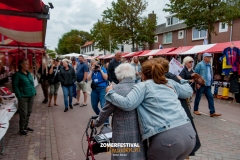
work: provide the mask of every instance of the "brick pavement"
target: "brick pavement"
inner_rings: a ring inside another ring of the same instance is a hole
[[[61,154],[63,147],[60,141],[57,140],[57,135],[61,134],[62,129],[58,129],[59,126],[54,124],[63,122],[54,122],[55,118],[53,116],[52,111],[55,109],[55,113],[57,108],[50,108],[40,102],[44,99],[43,98],[38,85],[38,93],[39,93],[35,99],[33,112],[30,118],[30,127],[34,127],[35,131],[27,136],[20,136],[17,134],[18,130],[18,114],[14,115],[10,122],[10,126],[5,138],[6,149],[4,155],[0,155],[1,160],[60,160],[65,160]],[[240,123],[236,123],[232,121],[225,120],[221,118],[212,118],[206,115],[197,116],[193,115],[196,126],[201,140],[202,146],[194,157],[190,157],[190,159],[196,160],[200,159],[205,160],[240,160]],[[228,102],[224,101],[215,100],[215,105],[218,109],[225,108],[226,112],[234,110],[234,113],[231,112],[227,113],[236,117],[240,114],[240,105],[234,103],[228,104]],[[83,125],[84,128],[86,122],[81,122],[81,118],[86,119],[87,116],[81,115],[80,112],[84,109],[84,114],[91,110],[90,114],[91,116],[92,110],[90,106],[89,108],[75,108],[73,112],[69,112],[68,114],[76,119],[78,116],[80,121],[76,123]],[[206,99],[203,98],[200,105],[200,109],[206,108]],[[74,147],[69,143],[65,143],[65,146],[70,147]],[[64,115],[63,108],[59,108],[61,113]],[[62,121],[68,117],[62,116]],[[80,127],[73,123],[73,127]],[[76,154],[74,159],[79,160]],[[69,138],[75,141],[77,139]],[[75,148],[73,149],[80,150],[79,148]],[[100,160],[103,158],[96,158]],[[78,142],[80,147],[80,141]],[[222,112],[224,115],[227,114]]]
[[[4,154],[0,156],[0,160],[55,160],[59,159],[58,156],[58,152],[56,139],[56,135],[53,123],[52,109],[41,103],[43,97],[39,91],[39,94],[35,97],[33,110],[30,118],[30,122],[29,127],[34,129],[34,133],[29,133],[28,136],[22,136],[18,135],[18,129],[19,116],[17,112],[13,117],[10,122],[10,126],[5,136],[5,144],[6,148]]]
[[[197,159],[208,160],[240,160],[240,125],[229,121],[226,121],[220,118],[213,118],[206,115],[202,115],[200,116],[194,115],[194,120],[199,134],[200,140],[202,144],[201,148],[197,151],[196,156],[190,157],[190,159],[197,160]]]

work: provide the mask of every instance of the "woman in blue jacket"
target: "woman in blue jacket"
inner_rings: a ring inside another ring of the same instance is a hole
[[[101,109],[102,107],[103,109],[105,102],[105,97],[104,99],[105,93],[105,91],[108,84],[108,80],[107,82],[108,77],[106,69],[103,67],[101,65],[98,61],[94,61],[96,62],[93,62],[89,73],[87,78],[89,82],[91,79],[92,83],[91,86],[95,85],[94,89],[92,86],[91,99],[91,101],[92,107],[97,116],[98,114],[99,116],[100,111],[98,107],[98,103],[100,102]],[[107,124],[108,124],[108,120],[104,123]]]
[[[170,79],[166,79],[164,75],[165,73],[164,68],[153,60],[150,60],[143,63],[142,68],[142,80],[145,82],[141,82],[133,86],[133,88],[126,97],[119,95],[113,90],[111,85],[106,90],[107,93],[105,98],[113,104],[126,111],[130,111],[137,108],[141,135],[143,141],[147,139],[149,140],[148,156],[148,160],[165,159],[171,159],[182,160],[186,158],[194,148],[196,142],[195,138],[196,134],[178,98],[187,98],[191,96],[193,92],[191,87],[186,80],[181,79],[180,84]]]

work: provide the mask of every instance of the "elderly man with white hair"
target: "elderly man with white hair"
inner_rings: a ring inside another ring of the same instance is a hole
[[[113,156],[113,154],[111,160],[146,160],[145,146],[142,142],[141,144],[140,134],[136,109],[128,112],[129,111],[124,111],[110,103],[110,102],[106,101],[105,106],[100,113],[99,116],[95,122],[94,121],[94,126],[98,127],[102,125],[108,118],[113,112],[112,123],[112,143],[139,143],[140,145],[140,152],[131,152],[121,153],[127,155],[125,156]],[[114,88],[115,92],[123,96],[126,96],[131,90],[136,81],[132,80],[135,78],[135,69],[130,65],[132,64],[124,63],[122,64],[121,64],[115,69],[115,73],[118,80],[119,80],[119,84],[115,85],[113,85],[113,90]]]

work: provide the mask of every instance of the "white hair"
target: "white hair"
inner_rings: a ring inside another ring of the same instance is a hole
[[[192,61],[194,61],[192,57],[190,56],[188,56],[184,58],[183,61],[183,65],[184,65],[189,62]]]
[[[148,59],[148,60],[153,59],[153,56],[149,56]]]
[[[73,62],[67,59],[63,59],[62,62],[64,62],[64,61],[68,63],[69,64]]]
[[[134,79],[135,77],[135,70],[133,66],[131,64],[127,63],[123,63],[121,64],[115,69],[115,73],[118,80],[122,80],[126,78],[130,78]]]

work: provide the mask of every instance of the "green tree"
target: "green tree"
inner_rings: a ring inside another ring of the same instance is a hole
[[[98,22],[94,24],[94,25],[90,32],[92,37],[95,43],[95,47],[99,49],[101,51],[103,50],[105,54],[105,51],[110,51],[110,47],[111,49],[111,53],[112,51],[113,53],[114,49],[118,49],[116,41],[111,40],[110,33],[110,26],[106,23],[103,21],[98,20]],[[111,48],[110,46],[110,39],[111,41]]]
[[[88,41],[92,40],[91,36],[88,32],[75,30],[71,30],[71,31],[64,34],[63,35],[59,40],[58,44],[58,48],[55,49],[55,51],[59,54],[65,54],[75,52],[75,53],[79,53],[80,51],[80,47],[77,45],[75,44],[80,44],[81,46]]]
[[[103,21],[109,26],[109,30],[110,36],[112,40],[119,44],[132,44],[132,48],[134,49],[135,48],[135,44],[139,45],[143,45],[145,41],[146,42],[152,43],[154,40],[154,32],[156,25],[156,17],[150,20],[146,17],[143,17],[142,14],[145,11],[148,4],[145,0],[119,0],[116,2],[112,2],[112,8],[108,8],[104,11],[103,12]]]
[[[240,17],[240,13],[239,6],[240,1],[238,0],[170,0],[170,4],[166,4],[167,8],[162,9],[164,10],[164,11],[172,13],[176,13],[176,17],[180,19],[185,21],[184,23],[186,24],[188,28],[190,28],[194,27],[199,30],[207,30],[209,44],[212,40],[212,34],[216,34],[214,24],[217,20],[218,21],[231,25],[231,20],[233,20]]]
[[[58,54],[53,50],[51,50],[47,49],[46,52],[51,58],[56,58],[56,54]]]

